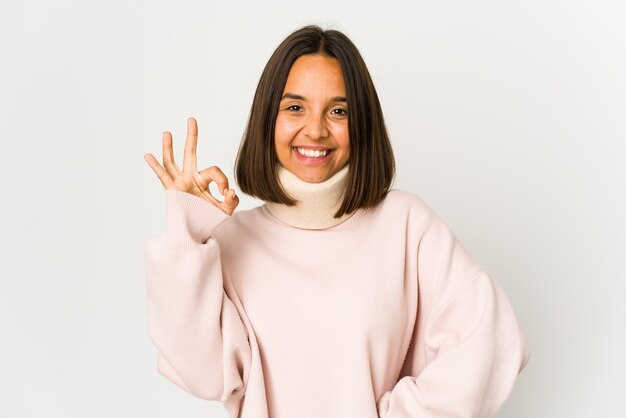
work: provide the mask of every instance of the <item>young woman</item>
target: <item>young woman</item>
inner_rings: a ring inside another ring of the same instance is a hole
[[[215,166],[199,171],[196,166],[197,126],[194,118],[189,119],[182,171],[174,161],[171,134],[163,135],[163,166],[150,153],[144,157],[164,185],[167,210],[165,233],[149,241],[145,248],[149,333],[158,351],[157,371],[177,385],[201,399],[222,401],[232,418],[392,418],[493,417],[511,391],[517,376],[531,358],[526,337],[502,288],[456,238],[445,222],[417,195],[390,187],[396,167],[377,94],[360,53],[342,32],[307,25],[291,34],[281,43],[265,67],[255,94],[248,125],[236,160],[236,179],[241,191],[265,201],[260,207],[235,212],[239,199],[223,172]],[[209,194],[209,182],[216,181],[223,201]]]

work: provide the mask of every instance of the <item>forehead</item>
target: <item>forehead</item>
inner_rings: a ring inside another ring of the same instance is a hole
[[[335,90],[335,95],[338,91],[345,92],[345,86],[343,74],[339,61],[335,58],[319,55],[304,55],[297,58],[290,70],[285,87],[285,91],[295,93],[292,89],[320,92],[320,90]]]

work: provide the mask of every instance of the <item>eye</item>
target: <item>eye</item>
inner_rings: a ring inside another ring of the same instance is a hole
[[[296,112],[302,109],[301,108],[299,105],[292,105],[286,108],[286,110],[292,111],[296,111]]]
[[[345,109],[339,108],[335,108],[337,109],[333,109],[331,113],[335,114],[336,115],[343,116],[347,115],[347,111]]]

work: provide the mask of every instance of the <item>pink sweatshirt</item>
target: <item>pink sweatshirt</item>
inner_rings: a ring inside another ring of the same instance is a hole
[[[384,200],[375,208],[361,209],[340,224],[325,229],[303,229],[281,222],[263,205],[247,210],[237,210],[230,216],[203,199],[184,192],[166,190],[167,216],[165,233],[150,240],[145,247],[145,266],[150,337],[158,350],[157,371],[188,392],[202,399],[222,401],[233,418],[492,418],[509,395],[517,376],[531,358],[528,343],[511,305],[501,287],[459,242],[443,220],[417,195],[393,188]]]

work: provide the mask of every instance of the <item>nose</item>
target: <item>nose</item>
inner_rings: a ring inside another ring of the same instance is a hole
[[[312,139],[324,138],[329,135],[327,126],[327,122],[323,113],[312,112],[307,119],[304,129],[304,134]]]

